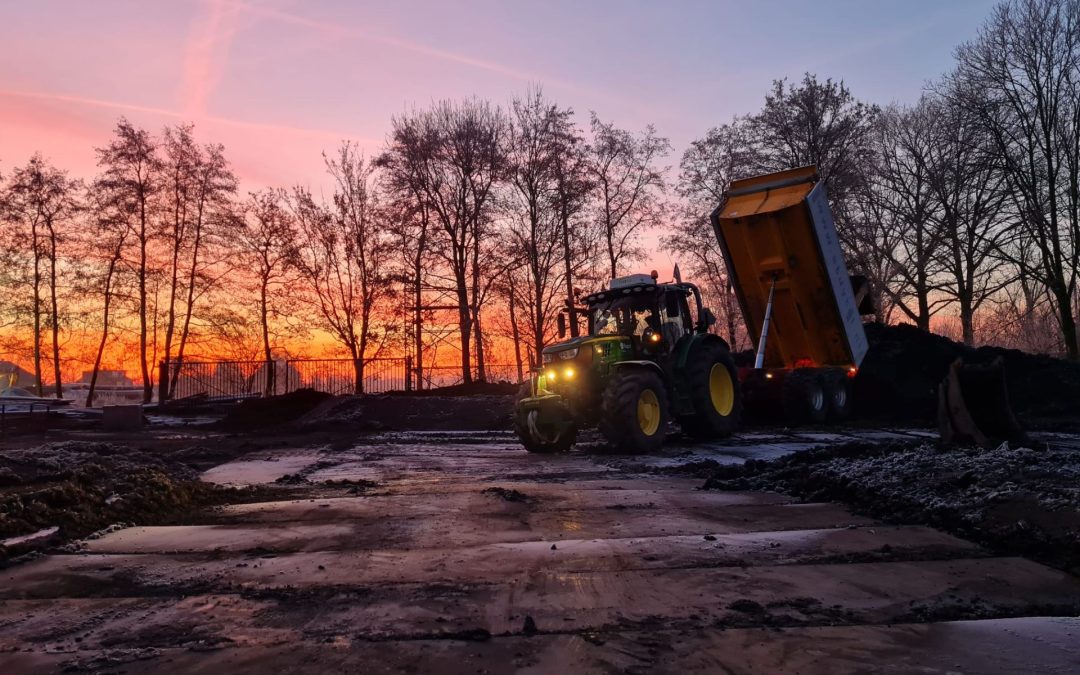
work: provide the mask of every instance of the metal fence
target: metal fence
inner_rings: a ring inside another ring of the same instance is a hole
[[[307,388],[338,395],[357,393],[357,364],[351,359],[292,359],[267,362],[257,361],[181,362],[161,365],[159,376],[171,383],[166,401],[178,401],[184,399],[217,400],[276,395]],[[417,372],[410,358],[378,358],[365,360],[362,365],[361,393],[384,393],[394,391],[407,391],[417,388]],[[419,389],[430,389],[461,384],[463,380],[460,366],[426,366],[420,373]],[[489,382],[519,382],[517,366],[512,364],[485,364],[485,380]]]

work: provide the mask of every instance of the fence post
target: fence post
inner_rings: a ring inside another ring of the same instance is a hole
[[[411,356],[405,356],[405,375],[404,388],[406,392],[411,392],[412,388],[412,360]]]

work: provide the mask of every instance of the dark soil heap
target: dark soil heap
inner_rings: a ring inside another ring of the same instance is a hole
[[[850,444],[805,451],[772,461],[748,461],[743,465],[718,467],[705,485],[706,489],[779,491],[810,501],[838,501],[851,505],[856,511],[894,523],[927,525],[943,529],[1008,554],[1027,556],[1076,573],[1080,568],[1080,449],[1057,447],[941,450],[929,445],[905,445],[883,446]]]
[[[988,364],[998,357],[1003,359],[1011,403],[1021,423],[1032,426],[1055,426],[1059,420],[1080,418],[1080,363],[1013,350],[993,347],[972,348],[906,324],[897,325],[867,324],[866,331],[870,348],[854,382],[854,400],[857,416],[906,423],[930,423],[936,419],[937,387],[957,357],[971,364]]]
[[[283,395],[245,400],[231,409],[220,423],[221,427],[235,430],[273,427],[295,421],[332,397],[332,395],[312,389],[300,389]]]
[[[170,452],[145,450],[115,443],[71,441],[0,451],[0,540],[25,535],[49,528],[58,528],[46,543],[53,544],[82,537],[116,523],[147,524],[177,523],[192,517],[204,506],[245,498],[249,491],[218,487],[198,480],[200,466],[214,463],[218,453],[201,447],[187,448]],[[43,544],[38,542],[32,546],[0,547],[0,561]]]

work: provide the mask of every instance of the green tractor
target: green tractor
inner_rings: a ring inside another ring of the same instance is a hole
[[[588,322],[586,335],[544,348],[538,371],[525,386],[515,408],[515,431],[528,451],[539,453],[566,452],[575,442],[579,428],[597,426],[612,445],[629,453],[653,452],[663,444],[671,419],[677,420],[685,433],[702,440],[727,436],[737,427],[743,406],[739,380],[727,342],[707,330],[716,320],[703,304],[698,287],[680,281],[676,270],[676,283],[657,283],[655,275],[636,274],[612,280],[608,289],[587,296],[585,312]],[[559,314],[559,336],[565,338],[565,316]],[[695,305],[696,321],[690,313],[690,297]]]

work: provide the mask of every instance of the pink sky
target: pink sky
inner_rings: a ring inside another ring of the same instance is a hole
[[[373,154],[383,141],[391,114],[438,99],[477,95],[503,103],[538,82],[554,100],[577,109],[584,121],[589,109],[632,129],[653,121],[674,143],[673,166],[686,144],[712,126],[758,107],[771,79],[809,71],[846,79],[856,94],[878,103],[915,100],[925,81],[949,67],[953,46],[973,33],[993,3],[989,0],[889,3],[836,0],[821,2],[548,2],[304,2],[285,0],[41,0],[8,5],[0,30],[0,174],[39,151],[75,175],[88,177],[96,173],[93,146],[104,144],[120,114],[153,131],[170,122],[193,121],[200,139],[224,143],[245,187],[321,183],[321,151],[352,138]]]

